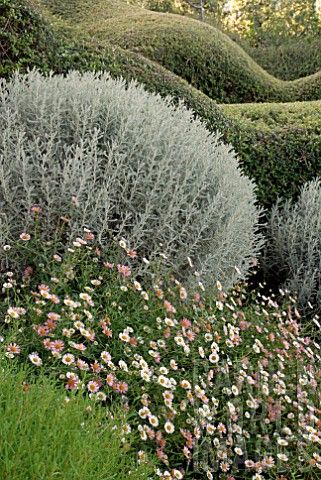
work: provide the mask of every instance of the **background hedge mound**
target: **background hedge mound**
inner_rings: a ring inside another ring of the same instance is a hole
[[[278,44],[266,45],[259,45],[256,47],[249,46],[246,42],[242,41],[241,44],[250,56],[263,68],[276,77],[285,80],[294,80],[301,77],[311,75],[321,70],[321,36],[315,37],[289,38]]]
[[[160,65],[137,53],[125,50],[120,47],[107,44],[103,47],[96,43],[75,39],[72,35],[68,35],[68,26],[56,17],[41,3],[31,3],[26,0],[4,0],[4,4],[0,8],[0,33],[0,77],[8,78],[17,70],[24,74],[29,68],[37,67],[42,72],[66,73],[73,68],[79,71],[109,71],[113,77],[121,76],[127,80],[135,79],[144,85],[147,90],[158,93],[164,96],[171,96],[175,101],[183,100],[185,104],[210,124],[220,126],[225,124],[225,117],[215,102],[193,87],[186,81]]]
[[[184,16],[149,11],[118,0],[99,0],[94,3],[89,0],[71,0],[67,6],[60,0],[42,0],[44,4],[52,9],[53,13],[62,16],[73,31],[81,36],[85,33],[103,45],[111,43],[139,53],[157,62],[181,77],[210,97],[222,103],[234,103],[270,101],[313,100],[321,98],[321,72],[312,76],[290,82],[281,81],[266,72],[236,43],[216,28]]]
[[[320,174],[321,168],[321,101],[278,104],[252,104],[228,105],[222,106],[224,113],[234,122],[233,129],[227,128],[225,132],[225,139],[232,143],[240,157],[244,171],[251,177],[256,179],[258,186],[257,195],[261,202],[269,206],[280,196],[287,198],[296,198],[303,183]]]

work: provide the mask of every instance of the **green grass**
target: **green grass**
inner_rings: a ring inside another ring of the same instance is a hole
[[[313,100],[321,98],[321,72],[296,81],[283,81],[275,78],[264,70],[236,43],[217,29],[209,25],[187,17],[150,11],[115,0],[99,0],[94,3],[88,0],[73,0],[67,3],[58,0],[41,0],[47,7],[51,8],[53,13],[62,17],[74,33],[81,36],[85,35],[102,45],[114,44],[129,50],[140,53],[186,80],[192,85],[210,97],[222,103],[240,103],[247,102]]]
[[[2,479],[25,480],[138,480],[147,479],[151,469],[145,465],[137,466],[133,454],[126,453],[126,448],[132,440],[129,434],[125,447],[121,441],[121,411],[115,408],[115,420],[106,417],[106,409],[80,395],[74,396],[67,404],[64,390],[42,374],[37,378],[27,378],[28,370],[9,367],[3,360],[0,372],[0,413],[1,417],[0,428],[1,447],[0,452],[0,475]],[[113,430],[113,425],[117,425],[117,430]]]

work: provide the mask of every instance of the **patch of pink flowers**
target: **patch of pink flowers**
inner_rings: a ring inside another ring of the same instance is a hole
[[[20,288],[18,281],[7,293],[12,302],[5,314],[15,326],[0,347],[6,356],[14,361],[25,361],[55,374],[63,383],[67,393],[77,391],[108,407],[114,402],[121,402],[124,409],[130,411],[131,427],[137,434],[137,448],[147,456],[151,453],[159,460],[155,473],[156,477],[168,480],[193,478],[193,463],[195,459],[203,459],[199,467],[204,478],[225,480],[282,478],[291,470],[301,471],[308,478],[318,478],[321,470],[321,348],[315,340],[301,333],[300,319],[295,306],[287,301],[284,307],[258,293],[256,301],[249,305],[244,300],[246,296],[241,286],[227,294],[219,287],[214,297],[206,298],[202,291],[189,293],[178,280],[166,282],[160,279],[149,289],[132,277],[130,267],[119,262],[115,270],[113,259],[103,259],[103,252],[95,253],[95,249],[78,239],[77,253],[73,250],[61,256],[62,262],[52,262],[52,251],[45,273],[27,288]],[[86,265],[86,276],[65,275],[72,270],[81,273]]]

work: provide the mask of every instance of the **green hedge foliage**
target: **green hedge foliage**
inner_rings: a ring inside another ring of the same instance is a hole
[[[94,3],[90,0],[72,0],[66,9],[63,1],[41,0],[52,8],[54,13],[64,16],[69,28],[77,35],[82,36],[86,34],[103,45],[111,43],[132,51],[138,52],[162,65],[169,70],[185,79],[192,85],[220,103],[232,103],[274,101],[313,100],[321,98],[321,72],[313,76],[290,82],[281,81],[266,72],[236,43],[220,31],[212,26],[184,16],[149,11],[118,0],[99,0]]]
[[[321,37],[293,38],[287,40],[283,40],[281,44],[275,44],[264,46],[251,47],[243,41],[241,45],[254,60],[263,68],[276,77],[285,80],[294,80],[309,75],[311,75],[321,70]]]
[[[303,184],[321,173],[321,101],[281,104],[254,104],[228,105],[222,106],[224,113],[234,122],[233,127],[225,129],[225,139],[234,146],[240,157],[244,171],[251,177],[255,178],[258,186],[257,193],[260,202],[267,206],[271,206],[279,196],[286,198],[296,198]]]
[[[102,47],[96,43],[89,44],[63,35],[50,25],[48,20],[55,22],[56,18],[45,11],[47,19],[40,15],[38,9],[33,7],[25,0],[2,0],[6,2],[0,7],[0,24],[4,31],[4,25],[6,25],[6,33],[1,36],[1,50],[0,77],[9,78],[18,68],[21,73],[25,73],[30,68],[36,67],[43,72],[67,73],[71,68],[80,71],[104,71],[108,70],[113,77],[121,76],[127,80],[137,80],[144,85],[147,90],[158,93],[164,97],[171,96],[175,102],[183,100],[187,107],[191,109],[210,124],[216,126],[224,125],[226,120],[224,115],[214,101],[190,85],[186,81],[160,65],[136,53],[124,50],[120,47],[108,45]]]
[[[1,0],[0,7],[0,76],[5,77],[11,74],[14,69],[18,69],[25,70],[30,65],[40,68],[44,71],[50,70],[55,61],[56,52],[60,45],[56,37],[51,29],[46,22],[42,21],[37,13],[23,0]]]

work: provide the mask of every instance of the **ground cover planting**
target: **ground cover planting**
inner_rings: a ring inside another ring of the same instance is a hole
[[[106,253],[96,249],[92,234],[87,231],[66,249],[59,244],[49,245],[25,232],[7,251],[7,265],[13,265],[16,257],[27,252],[32,262],[25,267],[22,278],[15,272],[6,272],[2,308],[5,321],[3,332],[2,353],[16,363],[31,364],[37,372],[47,370],[59,378],[67,393],[87,392],[92,400],[108,407],[121,399],[130,413],[129,426],[141,437],[137,442],[140,460],[154,454],[163,465],[155,471],[160,478],[196,478],[192,475],[226,478],[274,478],[291,470],[296,478],[316,478],[321,467],[320,448],[320,393],[321,371],[320,346],[299,327],[300,316],[292,301],[284,297],[282,304],[257,292],[250,301],[241,285],[227,295],[219,282],[211,296],[207,297],[201,285],[192,293],[174,278],[162,279],[156,275],[150,288],[145,290],[131,272],[132,253],[123,240],[119,249],[112,245]]]

